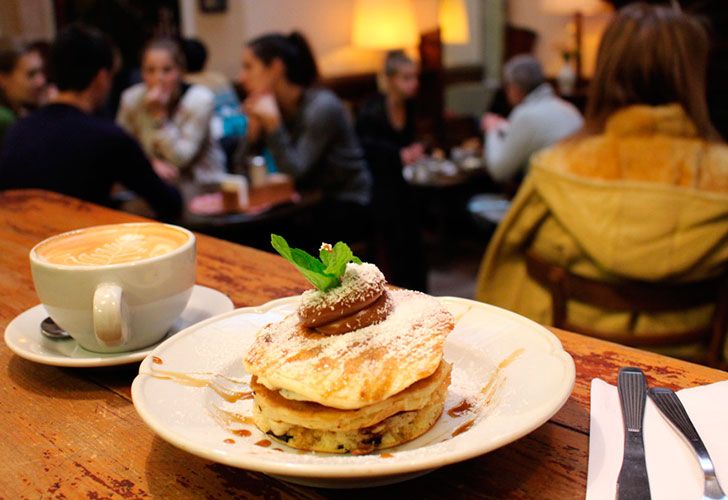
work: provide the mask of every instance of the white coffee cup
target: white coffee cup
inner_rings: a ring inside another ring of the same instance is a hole
[[[162,339],[187,305],[195,280],[196,254],[196,238],[190,231],[181,227],[158,223],[130,223],[91,227],[56,235],[37,244],[29,253],[32,275],[37,294],[53,320],[87,350],[106,353],[132,351],[152,345]]]

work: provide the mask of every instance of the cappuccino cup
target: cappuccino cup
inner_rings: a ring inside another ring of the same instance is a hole
[[[53,236],[37,244],[29,254],[32,275],[36,291],[42,303],[53,320],[87,350],[104,353],[125,352],[144,348],[161,340],[186,306],[195,282],[196,246],[195,235],[181,227],[158,223],[128,223],[90,227]]]

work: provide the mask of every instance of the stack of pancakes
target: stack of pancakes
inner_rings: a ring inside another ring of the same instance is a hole
[[[275,439],[299,449],[336,453],[367,453],[406,442],[426,432],[440,416],[450,381],[450,365],[442,360],[442,350],[445,338],[454,326],[453,317],[436,299],[416,291],[386,289],[384,278],[373,264],[349,264],[340,286],[327,292],[312,290],[304,293],[298,312],[262,329],[244,360],[245,368],[253,374],[251,385],[255,393],[253,418],[257,427]]]

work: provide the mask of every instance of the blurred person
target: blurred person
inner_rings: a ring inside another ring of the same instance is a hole
[[[544,76],[541,64],[531,55],[518,55],[507,62],[503,71],[506,98],[513,109],[507,120],[501,116],[487,112],[482,119],[482,127],[486,134],[485,141],[485,155],[486,167],[490,175],[496,182],[505,183],[515,180],[526,173],[529,160],[532,154],[559,141],[580,129],[583,121],[579,111],[571,104],[558,97]]]
[[[400,49],[387,53],[379,81],[380,93],[362,104],[357,117],[356,130],[362,145],[373,179],[372,205],[375,219],[376,261],[390,282],[396,285],[425,292],[427,283],[426,270],[419,215],[410,189],[402,174],[403,166],[417,162],[424,154],[424,146],[415,140],[414,114],[414,102],[419,86],[419,70],[417,64]]]
[[[113,50],[109,41],[100,32],[78,26],[72,26],[62,32],[53,44],[50,59],[50,71],[59,92],[54,101],[18,121],[8,133],[6,146],[0,155],[0,189],[35,188],[51,190],[103,205],[112,206],[111,193],[112,187],[117,181],[141,196],[151,207],[158,217],[168,219],[176,217],[181,210],[181,199],[177,190],[160,179],[155,173],[140,147],[130,136],[113,123],[94,116],[107,99],[112,83],[114,64]]]
[[[211,121],[214,111],[214,97],[211,91],[201,85],[191,85],[184,82],[185,60],[179,45],[171,39],[159,38],[150,41],[142,51],[142,82],[131,87],[123,92],[117,118],[118,124],[138,140],[151,161],[156,173],[164,179],[178,184],[187,200],[210,185],[217,184],[224,174],[224,156],[220,147],[211,137]]]
[[[183,50],[187,63],[184,79],[188,84],[204,86],[214,93],[214,115],[212,125],[213,136],[217,139],[235,138],[245,134],[246,126],[246,120],[240,109],[240,101],[228,77],[219,72],[206,69],[208,54],[207,49],[203,42],[195,38],[187,38],[182,41]]]
[[[46,81],[41,54],[33,48],[8,39],[2,39],[0,43],[0,145],[2,145],[3,139],[10,126],[19,118],[25,116],[31,111],[43,104],[46,88]]]
[[[45,80],[45,87],[40,100],[40,105],[44,105],[52,101],[57,94],[57,89],[49,77],[49,64],[51,46],[51,42],[43,39],[39,39],[29,43],[28,46],[29,50],[37,51],[41,58],[42,64],[42,70]]]
[[[321,190],[324,200],[315,215],[317,227],[330,238],[341,235],[352,239],[363,235],[368,218],[368,206],[371,194],[371,178],[366,166],[364,155],[356,136],[351,118],[341,101],[330,91],[314,85],[318,78],[317,65],[308,43],[301,34],[294,32],[288,35],[275,33],[263,35],[248,42],[243,51],[240,80],[249,95],[242,108],[248,117],[247,139],[240,155],[257,143],[262,143],[270,152],[279,171],[291,175],[300,190]]]
[[[676,8],[637,3],[621,9],[603,34],[582,132],[532,157],[530,172],[488,248],[479,273],[476,298],[512,310],[546,325],[551,322],[550,294],[528,276],[523,255],[530,250],[547,261],[584,276],[605,281],[629,279],[653,282],[692,282],[724,273],[728,259],[728,149],[711,125],[706,104],[705,86],[708,39],[702,25]],[[642,332],[680,332],[707,324],[712,311],[710,306],[679,313],[635,314],[606,310],[575,302],[569,304],[569,322],[603,331]],[[684,351],[669,351],[674,355],[691,356],[688,345]]]

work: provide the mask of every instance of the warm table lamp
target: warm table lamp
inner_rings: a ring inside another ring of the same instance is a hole
[[[440,0],[438,10],[438,21],[441,31],[442,41],[447,44],[465,44],[469,42],[469,29],[467,8],[465,0]]]
[[[549,13],[560,15],[574,15],[575,57],[577,83],[582,80],[582,34],[583,16],[595,14],[604,11],[606,6],[602,0],[541,0],[542,4],[543,10]]]
[[[355,47],[376,49],[392,49],[412,47],[417,45],[419,37],[415,17],[415,12],[412,0],[357,0],[355,5],[352,38],[352,42]]]

